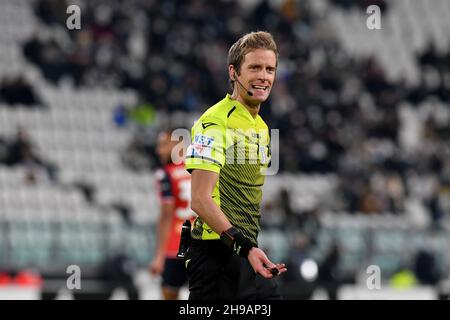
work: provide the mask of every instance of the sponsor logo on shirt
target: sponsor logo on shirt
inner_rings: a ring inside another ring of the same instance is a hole
[[[212,149],[212,147],[194,143],[195,144],[190,145],[188,148],[187,152],[188,156],[199,157],[211,157]]]
[[[214,139],[215,138],[200,134],[196,134],[194,138],[194,144],[197,144],[205,146],[211,146],[214,141]]]

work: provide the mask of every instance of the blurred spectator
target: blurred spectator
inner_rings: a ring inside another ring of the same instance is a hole
[[[398,268],[398,269],[392,276],[389,281],[391,286],[394,288],[399,289],[409,289],[414,288],[417,284],[417,279],[413,271],[409,269],[409,268],[405,266],[402,266]]]
[[[114,110],[113,115],[113,119],[116,126],[120,128],[124,128],[126,127],[129,120],[128,117],[128,110],[125,106],[119,105]]]
[[[5,138],[0,136],[0,164],[6,164],[8,157],[8,142]]]
[[[0,84],[0,100],[12,106],[19,104],[31,107],[44,107],[39,97],[35,93],[32,87],[28,82],[23,76],[19,76],[15,78],[3,78]]]
[[[320,219],[320,210],[316,207],[305,211],[300,214],[299,219],[299,230],[309,238],[309,242],[313,245],[317,245],[317,238],[321,230],[322,226]]]
[[[133,211],[132,207],[128,204],[122,201],[116,201],[118,202],[113,202],[111,205],[112,208],[117,211],[117,212],[120,216],[122,220],[126,225],[131,227],[133,224],[133,220],[132,215],[133,217]]]
[[[318,282],[319,286],[323,286],[327,292],[329,300],[337,300],[337,292],[341,281],[339,273],[340,251],[339,247],[335,242],[329,250],[324,260],[319,267]]]
[[[436,258],[434,254],[430,250],[421,249],[417,253],[414,259],[414,272],[416,277],[421,284],[428,285],[435,285],[439,282],[440,278],[440,272],[438,268]]]
[[[35,2],[35,10],[36,14],[40,17],[42,21],[48,25],[54,24],[55,23],[64,24],[67,18],[66,13],[67,7],[68,7],[65,0],[39,0]]]
[[[308,238],[302,234],[299,233],[295,235],[294,241],[287,256],[286,264],[288,269],[281,279],[283,283],[283,297],[286,299],[310,299],[316,285],[315,283],[304,278],[301,266],[309,257],[310,249],[310,244]]]
[[[127,115],[132,124],[135,128],[133,129],[137,132],[143,132],[145,133],[151,130],[154,124],[156,115],[153,105],[149,103],[140,104],[129,110],[128,109]]]
[[[9,166],[24,165],[27,171],[27,181],[34,184],[37,180],[37,169],[44,169],[50,181],[54,182],[58,182],[58,167],[48,160],[43,158],[36,150],[35,146],[26,130],[20,127],[17,130],[15,138],[8,143],[7,154],[4,163]]]
[[[385,13],[388,7],[386,1],[384,0],[332,0],[332,2],[346,9],[349,9],[353,7],[358,7],[365,12],[367,8],[371,5],[377,5],[382,13]]]
[[[156,168],[157,164],[157,158],[155,148],[151,141],[146,140],[145,136],[138,134],[134,134],[131,140],[121,154],[121,160],[124,165],[128,168],[136,172],[146,171]]]
[[[363,193],[361,201],[360,210],[358,211],[365,213],[380,213],[385,212],[386,204],[382,201],[385,200],[381,198],[380,195],[370,190],[367,190]]]
[[[39,66],[41,65],[41,52],[43,45],[39,39],[38,33],[39,32],[35,31],[30,39],[29,39],[24,43],[23,48],[23,53],[26,58],[31,62]]]
[[[283,229],[287,226],[291,226],[295,229],[298,225],[298,223],[296,214],[293,210],[291,204],[289,191],[283,187],[274,199],[271,199],[264,205],[263,210],[264,210],[261,215],[261,224],[262,228],[269,229]]]
[[[73,183],[74,187],[78,189],[88,204],[95,205],[97,202],[97,191],[96,186],[86,181],[80,180],[82,181],[77,181]]]
[[[116,289],[120,288],[124,289],[127,293],[130,300],[134,300],[138,299],[138,292],[134,282],[133,276],[136,272],[137,266],[134,260],[132,260],[126,253],[120,252],[113,254],[104,261],[101,268],[102,278],[107,281],[109,287],[109,291],[112,292]]]

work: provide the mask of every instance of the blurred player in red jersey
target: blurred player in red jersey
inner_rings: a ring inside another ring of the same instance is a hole
[[[150,265],[150,272],[154,275],[162,275],[162,294],[165,300],[178,300],[179,290],[187,281],[187,275],[183,260],[176,259],[179,246],[182,225],[185,220],[189,219],[193,222],[195,214],[190,208],[190,174],[185,170],[184,161],[176,165],[172,160],[172,152],[179,142],[171,140],[171,136],[172,130],[167,130],[159,133],[157,144],[157,151],[162,167],[156,171],[156,176],[160,202],[160,216],[158,226],[158,233],[155,256]]]

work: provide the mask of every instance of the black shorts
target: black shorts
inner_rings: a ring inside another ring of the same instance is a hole
[[[248,260],[235,254],[232,250],[227,247],[219,240],[192,240],[188,251],[186,255],[187,269],[189,281],[189,300],[251,300],[282,299],[277,278],[266,279],[260,275],[255,273]]]
[[[168,287],[179,288],[183,286],[187,281],[187,274],[185,266],[184,261],[179,259],[173,258],[166,258],[164,268],[162,275],[162,286]]]

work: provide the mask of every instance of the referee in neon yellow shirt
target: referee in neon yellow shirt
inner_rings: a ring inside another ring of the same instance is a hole
[[[233,92],[207,110],[192,127],[192,142],[187,151],[186,168],[191,174],[191,208],[198,214],[191,231],[192,241],[187,253],[185,262],[189,279],[190,300],[215,299],[282,299],[276,277],[286,271],[285,264],[274,264],[258,246],[257,236],[260,231],[260,206],[265,175],[270,159],[270,145],[269,130],[266,124],[258,114],[262,103],[267,100],[275,79],[278,57],[277,47],[272,35],[266,32],[252,32],[241,37],[230,49],[228,55],[228,70]]]

